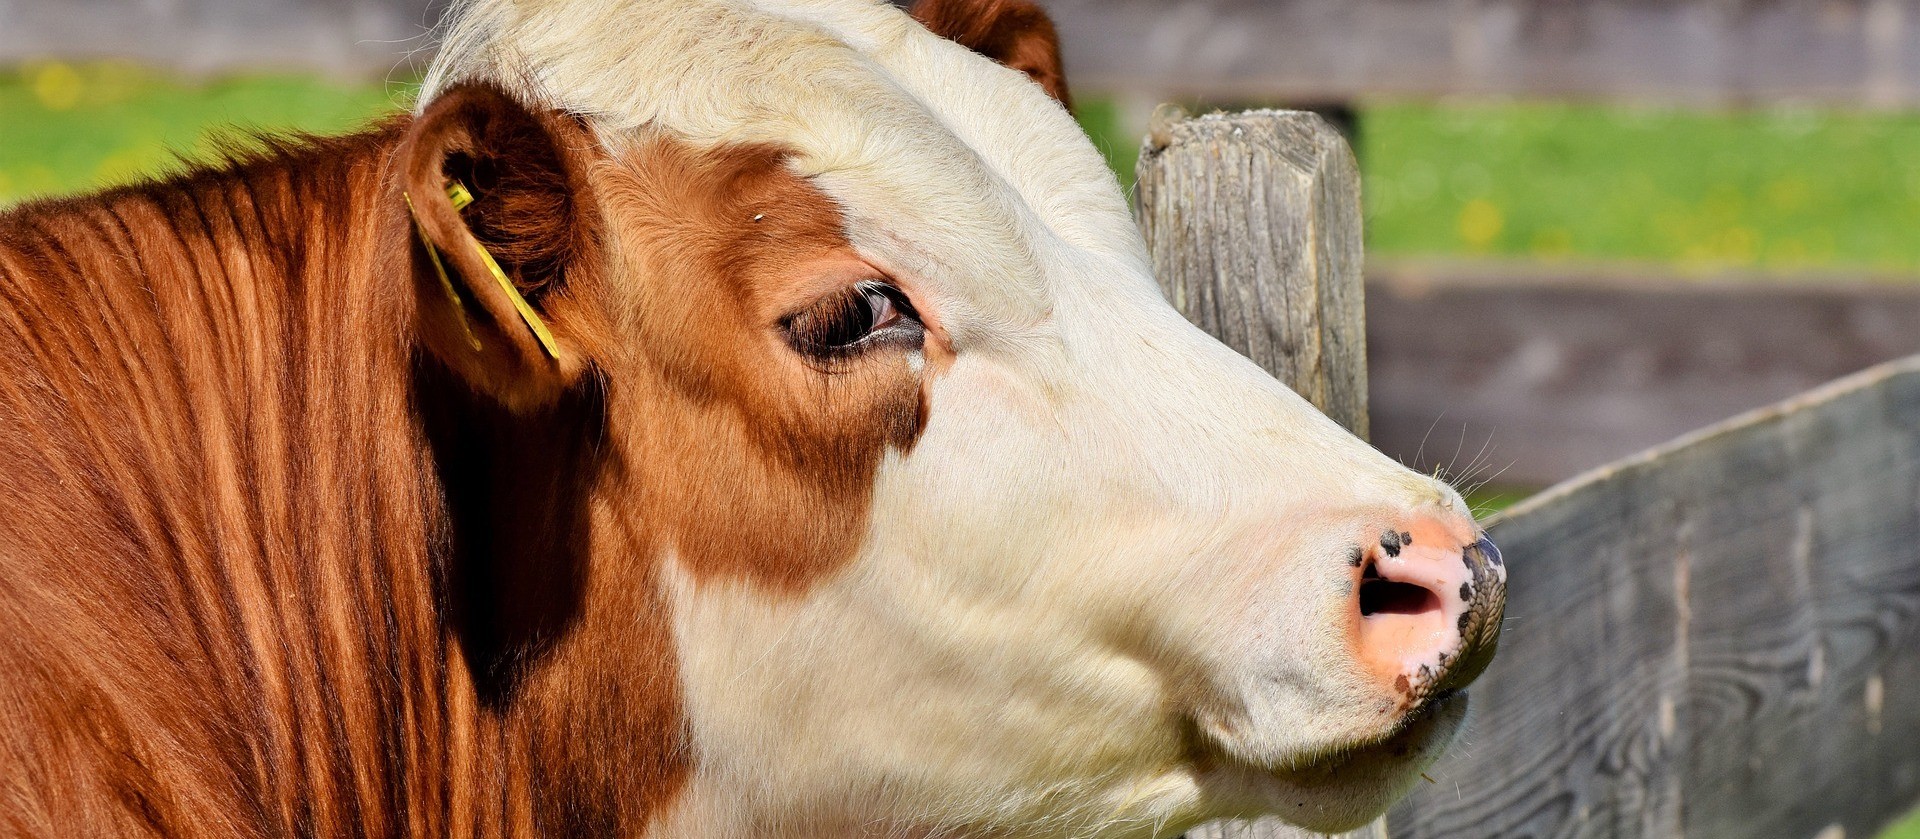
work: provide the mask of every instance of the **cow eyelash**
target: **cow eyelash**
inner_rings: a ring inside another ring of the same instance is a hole
[[[795,349],[811,357],[824,359],[848,356],[876,346],[905,344],[918,346],[923,334],[918,314],[904,294],[890,284],[876,280],[868,280],[854,285],[784,319],[782,325]]]

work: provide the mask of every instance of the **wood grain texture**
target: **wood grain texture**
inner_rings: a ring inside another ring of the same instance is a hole
[[[1513,570],[1501,655],[1472,690],[1473,717],[1459,744],[1430,771],[1438,784],[1420,786],[1389,815],[1395,839],[1511,837],[1760,837],[1869,836],[1920,799],[1920,401],[1920,357],[1890,363],[1703,431],[1576,480],[1516,508],[1491,527]]]
[[[1143,148],[1138,169],[1138,213],[1164,293],[1188,319],[1258,363],[1341,424],[1363,437],[1368,433],[1362,250],[1358,170],[1346,141],[1318,115],[1294,111],[1255,111],[1235,114],[1214,114],[1158,126]]]

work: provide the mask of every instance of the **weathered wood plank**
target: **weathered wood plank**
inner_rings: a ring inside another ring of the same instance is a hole
[[[1914,0],[1686,0],[1654,3],[1643,0],[1477,0],[1466,2],[1374,0],[1044,0],[1059,26],[1076,89],[1155,101],[1168,98],[1309,103],[1348,101],[1362,95],[1496,94],[1735,104],[1786,99],[1898,107],[1920,101],[1920,11]],[[182,70],[205,72],[273,66],[375,76],[392,73],[445,4],[437,0],[8,0],[0,3],[0,63],[59,56],[130,58]]]
[[[1261,365],[1337,421],[1364,437],[1368,434],[1362,249],[1357,166],[1345,141],[1324,119],[1306,112],[1260,111],[1170,120],[1154,129],[1144,146],[1138,169],[1139,219],[1153,257],[1155,273],[1169,299],[1190,320]]]
[[[1722,105],[1786,100],[1891,106],[1920,102],[1920,5],[1911,0],[1823,0],[1817,3],[1764,0],[1473,0],[1466,2],[1387,0],[1050,0],[1045,4],[1059,25],[1067,64],[1078,88],[1146,97],[1306,103],[1348,101],[1361,96],[1475,94],[1592,98]]]
[[[180,71],[200,73],[267,68],[316,70],[344,77],[378,78],[405,72],[413,52],[434,46],[425,36],[446,5],[446,0],[59,0],[0,0],[0,63],[53,58],[100,58],[138,61]]]
[[[1711,280],[1586,273],[1541,274],[1458,267],[1436,271],[1399,266],[1368,271],[1367,318],[1372,439],[1377,446],[1423,472],[1446,466],[1450,475],[1479,458],[1481,475],[1499,472],[1501,484],[1544,487],[1749,410],[1757,409],[1882,362],[1920,353],[1920,284],[1825,277],[1796,282],[1754,277]]]
[[[1501,657],[1472,690],[1474,716],[1460,744],[1430,771],[1439,783],[1419,788],[1389,816],[1395,839],[1506,836],[1607,837],[1865,837],[1920,800],[1920,357],[1891,363],[1695,434],[1562,487],[1515,509],[1491,526],[1513,571]]]

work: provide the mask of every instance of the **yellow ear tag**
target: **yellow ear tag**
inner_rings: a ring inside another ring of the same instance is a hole
[[[557,346],[555,340],[542,319],[520,292],[491,254],[476,239],[475,246],[484,264],[502,289],[506,293],[527,326],[532,330],[549,357],[557,359]],[[451,181],[447,187],[447,195],[457,212],[473,203],[474,198],[464,185],[457,181]]]
[[[446,192],[456,212],[463,210],[474,202],[474,198],[468,189],[459,181],[450,181],[447,185]]]
[[[483,349],[467,318],[463,304],[436,248],[427,234],[409,194],[402,193],[407,205],[418,236],[425,247],[447,297],[453,306],[455,313],[472,349],[477,352]]]

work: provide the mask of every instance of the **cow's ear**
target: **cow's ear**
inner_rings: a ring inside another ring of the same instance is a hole
[[[592,320],[584,299],[601,255],[598,213],[588,183],[596,145],[585,128],[569,115],[530,109],[497,86],[464,83],[445,91],[428,104],[409,128],[398,155],[405,200],[414,223],[413,270],[423,344],[454,373],[513,411],[530,411],[552,403],[591,366]]]
[[[1053,22],[1033,0],[915,0],[908,11],[931,31],[1009,67],[1026,73],[1064,105],[1071,105],[1061,59],[1058,35]]]

